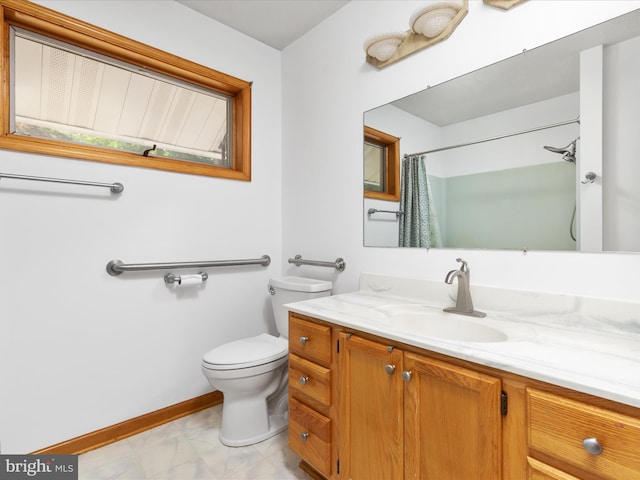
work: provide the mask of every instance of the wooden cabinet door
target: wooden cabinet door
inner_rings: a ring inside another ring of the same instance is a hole
[[[411,376],[405,383],[405,441],[405,478],[424,480],[495,480],[501,478],[501,383],[499,379],[412,353],[405,353],[403,377]]]
[[[402,351],[381,343],[371,341],[352,335],[340,333],[339,369],[340,375],[340,478],[359,480],[399,480],[403,478],[403,383],[401,379],[403,356]]]

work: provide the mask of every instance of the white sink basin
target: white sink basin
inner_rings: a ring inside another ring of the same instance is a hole
[[[467,319],[461,315],[443,312],[441,308],[432,307],[423,305],[389,305],[376,308],[376,310],[384,315],[375,318],[375,321],[401,329],[406,332],[418,335],[467,342],[501,342],[507,340],[507,336],[501,331],[492,327],[482,324],[482,319],[475,320]]]

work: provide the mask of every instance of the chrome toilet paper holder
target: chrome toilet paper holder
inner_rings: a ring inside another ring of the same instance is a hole
[[[168,273],[164,276],[164,280],[166,284],[174,284],[181,285],[183,280],[181,275],[176,275],[172,273]],[[199,274],[202,278],[202,282],[205,282],[208,278],[208,274],[205,272],[199,272]]]

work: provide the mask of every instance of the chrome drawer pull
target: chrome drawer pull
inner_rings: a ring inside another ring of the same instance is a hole
[[[596,438],[592,437],[593,438],[587,438],[583,440],[582,444],[585,450],[589,453],[593,455],[600,455],[604,449],[602,447]]]
[[[300,437],[303,442],[306,442],[309,436],[309,433],[307,432],[303,432],[305,433],[301,433]]]
[[[301,376],[299,382],[303,385],[307,384],[309,380],[309,378],[305,376]]]
[[[395,374],[394,373],[396,369],[396,366],[391,364],[387,364],[384,368],[385,368],[385,372],[389,375]]]
[[[301,336],[299,339],[300,343],[303,345],[304,345],[308,342],[309,338],[305,336]]]
[[[409,382],[411,380],[412,376],[412,372],[410,371],[403,371],[402,374],[402,378],[405,382]]]

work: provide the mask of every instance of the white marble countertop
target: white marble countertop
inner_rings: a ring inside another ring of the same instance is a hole
[[[457,358],[598,396],[640,408],[640,304],[601,299],[515,291],[485,287],[471,287],[475,308],[488,314],[483,319],[441,312],[443,307],[453,306],[456,290],[447,284],[415,279],[404,279],[363,273],[359,291],[288,304],[289,310],[333,323]],[[404,307],[424,308],[435,321],[460,323],[473,330],[474,325],[496,329],[507,336],[505,341],[462,341],[420,333],[419,319],[413,324],[416,328],[399,326],[388,313]]]

